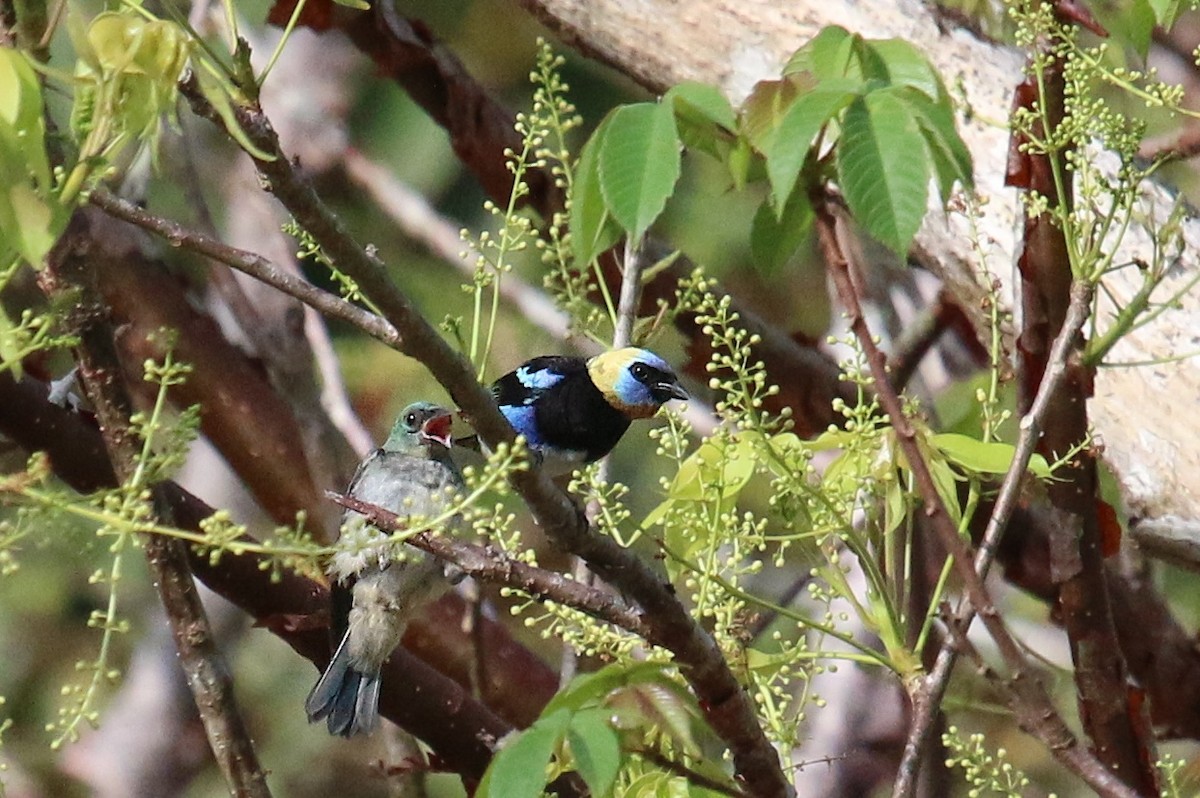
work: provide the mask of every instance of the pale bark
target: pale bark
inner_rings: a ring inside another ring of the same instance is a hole
[[[929,5],[911,0],[875,4],[835,0],[789,3],[766,0],[521,0],[525,7],[567,43],[629,75],[656,93],[679,81],[694,80],[719,85],[735,104],[747,95],[756,81],[776,77],[789,55],[825,25],[837,24],[870,38],[902,37],[926,52],[959,103],[959,129],[974,157],[976,188],[985,201],[978,237],[988,267],[1010,290],[1020,210],[1017,192],[1003,186],[1008,144],[1007,124],[1014,86],[1021,78],[1022,56],[1012,49],[984,42],[965,30],[939,30]],[[1200,428],[1190,423],[1200,388],[1200,364],[1189,358],[1163,365],[1100,369],[1090,412],[1108,463],[1118,475],[1128,516],[1141,522],[1138,530],[1200,534]],[[967,218],[932,208],[914,245],[914,259],[938,275],[966,310],[982,325],[980,264]],[[1176,357],[1200,350],[1193,331],[1200,327],[1200,299],[1190,290],[1176,308],[1125,338],[1108,359],[1124,363]],[[1176,199],[1162,187],[1148,186],[1143,194],[1142,217],[1151,221],[1131,226],[1114,262],[1151,261],[1151,229],[1165,220]],[[1196,275],[1200,225],[1190,218],[1182,223],[1184,244],[1173,274],[1154,296],[1165,301]],[[1105,278],[1106,289],[1119,298],[1130,298],[1141,284],[1136,268],[1127,268]],[[1111,318],[1112,305],[1103,301],[1098,322],[1102,330]]]

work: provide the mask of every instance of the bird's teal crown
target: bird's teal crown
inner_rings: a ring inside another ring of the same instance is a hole
[[[631,418],[645,418],[653,415],[667,400],[689,398],[669,364],[653,352],[635,347],[627,347],[600,354],[589,360],[587,366],[589,377],[610,404]]]
[[[406,406],[401,412],[393,426],[382,448],[388,451],[396,451],[415,450],[425,443],[439,442],[449,447],[441,438],[447,436],[453,417],[448,409],[427,401],[417,401]],[[435,430],[428,424],[435,419],[439,428]],[[439,426],[445,426],[444,431]]]

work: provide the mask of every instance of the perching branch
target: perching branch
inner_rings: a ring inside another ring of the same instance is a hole
[[[529,724],[555,690],[556,680],[540,661],[505,636],[502,625],[488,621],[489,646],[503,655],[493,668],[487,696],[491,710],[473,699],[465,688],[465,672],[451,680],[425,662],[437,661],[448,673],[457,669],[444,659],[459,627],[462,605],[443,600],[415,616],[405,637],[405,650],[397,650],[384,666],[381,714],[424,740],[445,765],[468,778],[479,778],[489,763],[494,742],[513,729],[494,712],[516,724]],[[232,602],[322,670],[329,663],[329,640],[322,617],[328,610],[327,588],[285,569],[273,575],[270,563],[256,554],[224,555],[217,562],[188,548],[191,569],[210,589]],[[105,452],[99,431],[76,413],[48,402],[45,387],[28,378],[19,381],[0,373],[0,431],[29,451],[46,451],[56,475],[81,493],[117,486],[117,479]],[[200,532],[200,522],[215,510],[173,483],[162,483],[162,491],[177,527]]]
[[[406,538],[406,542],[440,559],[454,564],[479,581],[492,582],[516,588],[536,597],[570,607],[644,638],[650,634],[643,619],[617,595],[566,578],[561,574],[514,560],[502,552],[443,536],[422,532]],[[376,527],[388,533],[404,531],[405,525],[401,516],[382,507],[334,492],[327,492],[327,497],[339,505],[362,515]]]
[[[387,345],[394,346],[399,340],[395,329],[381,318],[282,269],[267,259],[255,253],[229,246],[217,239],[204,233],[188,229],[177,223],[159,216],[113,194],[103,187],[97,187],[89,196],[91,203],[113,216],[159,235],[173,246],[182,247],[232,267],[274,287],[316,309],[328,317],[345,321]]]
[[[730,670],[714,639],[694,620],[660,577],[634,554],[591,529],[568,497],[537,469],[513,473],[510,479],[537,519],[545,536],[561,549],[585,558],[592,570],[640,606],[649,627],[648,641],[672,652],[705,710],[710,725],[729,747],[736,772],[751,793],[767,797],[788,795],[788,786],[777,754],[759,725],[753,704]],[[345,274],[351,276],[400,334],[395,349],[422,362],[471,419],[482,440],[491,447],[515,442],[515,433],[480,383],[466,359],[451,347],[419,313],[409,298],[392,283],[381,260],[358,245],[285,156],[268,121],[258,108],[243,107],[236,109],[237,122],[254,146],[271,156],[273,160],[255,160],[256,166],[275,195]],[[198,115],[223,128],[221,117],[202,95],[194,77],[184,81],[180,89]]]

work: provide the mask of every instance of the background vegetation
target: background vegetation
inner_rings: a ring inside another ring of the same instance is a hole
[[[1168,170],[1186,188],[1185,93],[1131,71],[1150,52],[1191,52],[1178,6],[1148,3],[1088,10],[1071,3],[932,10],[946,27],[1006,39],[1029,60],[1010,120],[1009,183],[1026,199],[1018,262],[1022,316],[1008,312],[1007,264],[988,263],[986,235],[971,234],[974,304],[907,262],[927,208],[945,206],[970,229],[982,216],[971,154],[955,129],[973,118],[960,90],[912,45],[826,27],[737,103],[704,84],[644,87],[557,44],[517,5],[486,0],[364,9],[325,2],[172,6],[27,1],[0,8],[0,141],[2,294],[0,597],[2,791],[8,795],[537,795],[548,782],[559,794],[840,795],[1195,794],[1190,767],[1200,729],[1200,673],[1187,575],[1142,559],[1126,540],[1119,482],[1102,469],[1085,407],[1092,379],[1118,340],[1175,303],[1188,207],[1181,200],[1156,217],[1137,201]],[[303,699],[328,655],[321,567],[342,509],[329,499],[406,403],[422,397],[460,406],[497,455],[473,460],[469,540],[413,537],[477,577],[420,614],[391,666],[382,710],[397,726],[347,744],[304,722]],[[676,363],[697,398],[631,430],[610,460],[562,489],[527,469],[481,385],[537,353],[597,351],[633,339]],[[1132,271],[1143,289],[1107,307],[1109,279]],[[1148,230],[1150,243],[1128,260],[1118,241],[1129,228]],[[81,384],[70,399],[57,381],[75,368]]]

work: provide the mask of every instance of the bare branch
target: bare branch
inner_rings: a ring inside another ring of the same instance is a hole
[[[1055,709],[1044,687],[1034,675],[1021,647],[1008,631],[993,603],[985,584],[974,568],[968,547],[961,539],[938,492],[928,465],[923,458],[914,430],[886,371],[886,358],[876,344],[863,316],[848,269],[848,263],[837,242],[834,217],[819,189],[813,194],[818,240],[832,278],[847,314],[850,326],[866,358],[878,398],[894,429],[899,443],[909,463],[928,517],[943,547],[954,560],[954,568],[962,580],[968,598],[977,609],[1011,673],[1008,683],[1013,707],[1022,728],[1038,737],[1056,758],[1103,795],[1133,798],[1138,794],[1113,775],[1080,744]]]
[[[594,572],[639,604],[650,630],[649,641],[672,652],[704,708],[710,725],[729,747],[736,772],[752,793],[768,797],[789,794],[777,754],[758,723],[755,707],[730,670],[714,639],[696,621],[652,569],[631,552],[591,529],[570,499],[538,469],[514,473],[510,479],[537,519],[545,536],[561,549],[582,556]],[[490,446],[514,442],[515,434],[463,356],[452,348],[416,309],[411,300],[392,283],[380,259],[358,245],[296,170],[281,149],[269,122],[257,108],[239,107],[235,114],[244,133],[270,160],[256,160],[256,165],[272,191],[343,272],[351,276],[401,336],[394,348],[422,362],[469,416],[482,440]],[[197,114],[223,127],[223,122],[190,77],[180,88]]]
[[[153,581],[170,623],[180,662],[204,726],[211,749],[232,794],[261,798],[270,797],[265,777],[235,699],[228,668],[218,650],[188,566],[186,547],[179,541],[147,535],[144,548]],[[114,332],[103,310],[105,304],[96,292],[92,261],[88,259],[90,225],[85,212],[78,212],[41,274],[42,287],[50,297],[70,295],[81,311],[74,316],[80,341],[76,354],[83,382],[99,420],[106,448],[117,478],[126,484],[135,474],[139,445],[130,423],[133,406],[125,387],[115,345]],[[160,485],[152,489],[154,513],[166,523],[171,523],[173,514]]]

